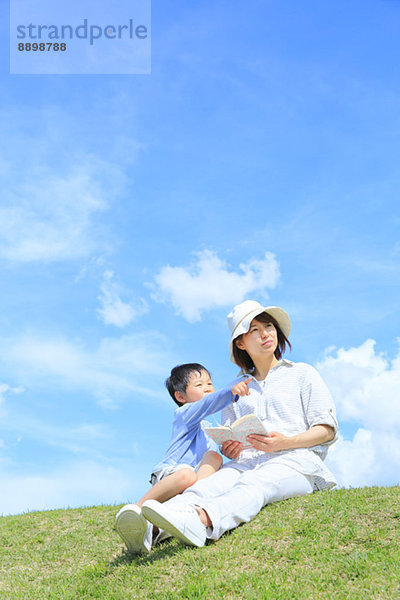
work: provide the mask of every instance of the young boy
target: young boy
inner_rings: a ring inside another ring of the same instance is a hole
[[[174,367],[165,383],[170,395],[178,407],[175,411],[171,441],[161,462],[154,468],[151,478],[152,488],[135,504],[128,504],[121,509],[116,516],[115,528],[125,543],[129,551],[135,553],[150,552],[153,544],[170,536],[161,530],[153,542],[153,527],[144,517],[141,512],[141,507],[144,502],[151,499],[163,502],[182,492],[197,481],[205,478],[216,472],[222,464],[222,456],[216,451],[218,447],[202,430],[201,421],[209,415],[219,411],[229,404],[236,395],[243,396],[249,393],[247,385],[251,378],[241,381],[231,388],[228,387],[219,392],[214,392],[211,376],[205,367],[197,363],[190,363]]]

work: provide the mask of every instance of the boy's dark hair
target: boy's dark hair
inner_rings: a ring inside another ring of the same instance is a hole
[[[202,365],[198,363],[188,363],[186,364],[178,365],[171,370],[170,376],[166,379],[165,384],[171,397],[178,406],[183,406],[183,403],[179,402],[175,397],[175,392],[178,391],[185,394],[188,385],[192,375],[195,371],[200,374],[204,371],[211,376],[208,370]]]
[[[256,320],[263,323],[270,323],[274,325],[277,331],[278,345],[274,353],[277,360],[280,360],[286,349],[286,344],[291,349],[291,345],[287,337],[283,333],[279,326],[278,322],[272,316],[265,312],[264,312],[253,318]],[[237,365],[247,372],[251,372],[255,367],[252,359],[246,351],[237,347],[236,342],[239,341],[242,336],[238,336],[234,341],[232,350],[235,361]]]

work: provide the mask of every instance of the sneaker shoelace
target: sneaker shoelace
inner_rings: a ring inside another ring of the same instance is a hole
[[[170,507],[174,512],[178,512],[184,514],[194,514],[194,513],[198,514],[196,510],[193,506],[189,505],[179,504],[177,504]]]
[[[174,505],[170,506],[171,510],[182,515],[192,516],[195,515],[197,516],[200,522],[201,522],[200,516],[196,509],[193,505],[181,504],[182,503],[177,503]]]

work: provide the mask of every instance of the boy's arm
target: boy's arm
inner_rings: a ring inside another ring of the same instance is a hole
[[[232,401],[232,392],[230,386],[222,390],[208,394],[206,394],[200,401],[185,404],[181,407],[178,410],[184,423],[189,427],[199,424],[206,417],[221,410]]]
[[[249,384],[253,377],[246,377],[246,379],[242,379],[237,382],[232,388],[232,393],[234,402],[238,401],[238,396],[242,397],[250,394],[249,388]],[[234,408],[234,403],[232,402],[223,409],[221,417],[221,421],[223,426],[230,426],[238,417]]]
[[[218,392],[207,394],[200,400],[196,402],[186,404],[178,410],[185,425],[189,427],[195,425],[196,425],[209,415],[220,411],[230,404],[235,396],[238,395],[243,396],[249,394],[248,384],[252,378],[238,381],[234,386],[230,385]]]

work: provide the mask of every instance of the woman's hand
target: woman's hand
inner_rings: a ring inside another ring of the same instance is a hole
[[[288,445],[290,438],[278,432],[273,431],[266,435],[252,434],[247,437],[247,441],[256,449],[267,453],[276,452],[287,449],[291,446]]]
[[[221,451],[223,455],[230,459],[237,459],[240,455],[243,449],[243,444],[239,442],[231,440],[223,443],[221,447]]]
[[[285,436],[284,434],[274,431],[270,432],[269,435],[264,435],[252,434],[247,436],[247,440],[255,449],[269,453],[298,448],[308,448],[331,441],[335,435],[334,429],[329,425],[322,424],[313,426],[304,432],[293,436]]]

